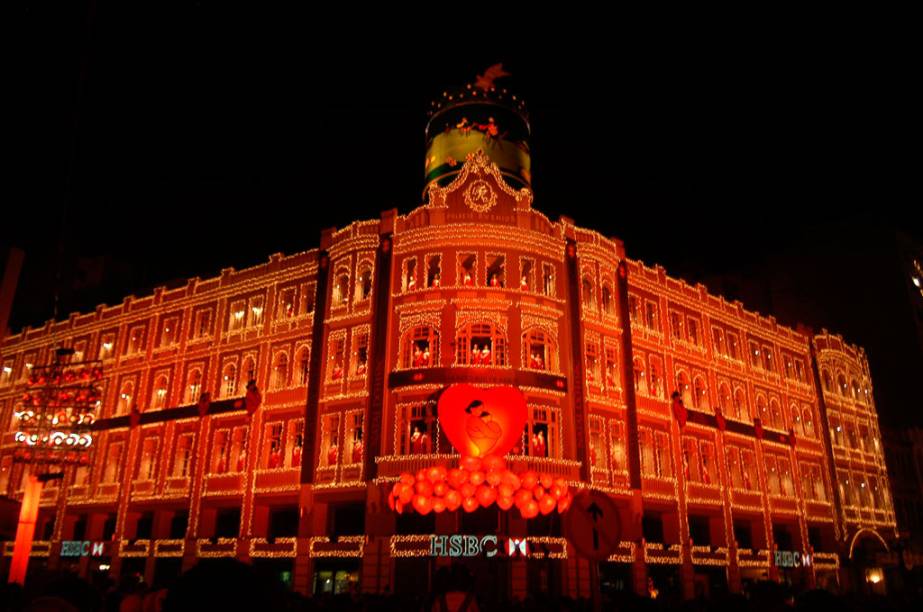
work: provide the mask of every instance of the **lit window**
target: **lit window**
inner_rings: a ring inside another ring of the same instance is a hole
[[[441,255],[432,255],[427,257],[426,286],[431,288],[440,287],[442,283],[441,274]]]
[[[463,326],[458,330],[456,342],[456,363],[460,365],[485,366],[505,366],[507,362],[506,357],[506,350],[507,342],[505,334],[494,325],[489,323],[474,323]]]
[[[505,286],[505,257],[501,255],[488,255],[487,260],[487,264],[485,278],[489,287],[501,288]]]
[[[402,355],[401,359],[402,367],[409,368],[431,367],[438,364],[438,334],[431,326],[417,326],[407,331],[402,347]]]

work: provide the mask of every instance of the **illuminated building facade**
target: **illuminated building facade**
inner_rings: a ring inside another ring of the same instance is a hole
[[[319,248],[289,256],[274,255],[264,264],[134,298],[7,337],[0,348],[0,413],[6,428],[0,453],[0,491],[16,497],[28,467],[12,460],[18,401],[31,368],[50,361],[54,346],[73,347],[76,359],[100,358],[106,371],[92,466],[68,468],[64,482],[51,481],[43,492],[32,562],[82,571],[142,572],[149,581],[192,566],[203,558],[232,557],[274,567],[304,593],[349,589],[350,582],[367,592],[427,590],[427,576],[451,559],[431,556],[431,534],[485,534],[528,538],[529,557],[467,559],[483,592],[519,597],[539,591],[585,597],[596,587],[671,590],[688,597],[700,590],[740,589],[748,579],[785,579],[804,586],[851,579],[840,563],[868,540],[884,546],[894,537],[894,517],[865,355],[836,336],[798,332],[627,257],[623,244],[562,217],[554,222],[532,207],[526,147],[503,149],[509,172],[492,162],[490,145],[459,160],[427,157],[428,202],[403,216],[395,210],[321,235]],[[511,467],[535,469],[608,494],[618,507],[621,537],[612,555],[595,570],[568,545],[555,515],[524,521],[515,509],[395,514],[386,504],[386,493],[399,475],[458,458],[441,430],[436,406],[440,391],[459,381],[483,387],[514,385],[527,397],[528,419],[521,441],[508,458]],[[437,134],[468,137],[467,124],[454,116]],[[256,381],[262,402],[244,402],[248,381]],[[478,125],[475,105],[461,117]],[[431,150],[454,150],[450,138]],[[477,138],[491,138],[489,120]]]

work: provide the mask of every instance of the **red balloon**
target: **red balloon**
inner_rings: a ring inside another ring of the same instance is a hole
[[[469,497],[473,497],[476,491],[476,486],[470,482],[466,482],[460,487],[460,491],[463,497],[467,498]]]
[[[514,488],[510,485],[505,483],[501,483],[498,488],[498,496],[507,497],[512,498],[515,492]]]
[[[415,486],[415,490],[418,495],[431,496],[433,492],[433,487],[428,480],[418,480]]]
[[[533,471],[529,470],[520,475],[521,485],[523,489],[531,490],[537,484],[538,480],[537,474]]]
[[[432,508],[435,513],[440,513],[446,510],[446,504],[443,498],[434,498]]]
[[[501,480],[505,483],[509,484],[514,490],[518,490],[522,485],[520,478],[514,473],[510,471],[507,471],[503,473]]]
[[[553,477],[549,474],[541,474],[539,478],[541,484],[544,489],[550,489],[553,484]]]
[[[550,489],[549,493],[555,500],[559,500],[562,498],[563,494],[562,488],[555,484]]]
[[[555,509],[557,505],[557,501],[550,495],[545,495],[539,502],[539,509],[542,514],[547,515]]]
[[[396,500],[395,501],[395,511],[399,514],[403,512],[404,504],[400,499]]]
[[[453,490],[449,490],[445,496],[445,504],[446,508],[450,511],[454,511],[458,509],[462,502],[462,498],[458,491]]]
[[[497,497],[497,490],[484,485],[478,487],[476,496],[478,501],[482,507],[488,507],[496,501]]]
[[[482,463],[483,469],[488,471],[493,470],[502,471],[506,469],[506,462],[504,458],[498,455],[492,454],[483,458]]]
[[[418,481],[422,481],[426,480],[426,469],[422,468],[416,472],[416,480]]]
[[[428,496],[422,495],[416,495],[413,500],[413,505],[415,509],[422,515],[428,514],[432,509],[432,500]]]
[[[503,510],[509,510],[513,505],[513,498],[509,496],[497,496],[497,505]]]
[[[482,457],[492,454],[505,455],[515,444],[522,434],[528,413],[524,394],[515,388],[507,386],[484,389],[465,384],[453,384],[441,394],[438,404],[440,426],[454,447],[463,455]]]
[[[490,470],[486,475],[485,480],[493,487],[497,487],[501,483],[502,479],[502,475],[500,471],[496,470]]]
[[[477,457],[468,455],[461,458],[460,463],[460,467],[470,472],[479,470],[481,467],[481,459]]]
[[[399,496],[400,501],[404,504],[410,503],[412,501],[413,493],[413,488],[406,484],[402,484],[400,489]]]
[[[435,466],[427,470],[427,477],[430,482],[434,484],[444,481],[446,478],[446,469],[442,466]]]
[[[457,489],[468,480],[468,474],[467,470],[457,468],[453,468],[448,471],[447,480],[452,486],[452,487]]]
[[[545,492],[544,488],[540,485],[536,485],[532,490],[532,494],[536,501],[540,501],[545,496]]]
[[[473,497],[465,497],[462,503],[462,505],[465,511],[470,513],[477,509],[479,505],[478,501]]]
[[[433,485],[433,494],[440,497],[444,497],[450,488],[446,482],[438,482]]]
[[[558,501],[557,508],[559,513],[563,513],[567,511],[571,504],[572,500],[571,496],[569,494]]]
[[[469,476],[469,482],[474,485],[477,486],[483,483],[485,479],[485,475],[482,471],[478,470],[479,471],[472,471]]]
[[[389,495],[388,498],[388,503],[391,510],[394,511],[395,509],[395,497]]]
[[[538,515],[539,509],[537,502],[534,499],[530,499],[528,503],[524,504],[520,509],[523,518],[528,519],[533,518]]]
[[[522,509],[529,501],[533,501],[532,495],[530,491],[523,489],[521,489],[514,494],[514,499],[516,506]]]

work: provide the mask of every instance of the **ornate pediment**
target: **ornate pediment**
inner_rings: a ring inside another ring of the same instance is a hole
[[[447,208],[450,215],[454,213],[473,220],[490,220],[493,216],[498,221],[504,221],[513,217],[516,210],[530,210],[532,199],[532,192],[526,188],[515,190],[506,183],[498,167],[481,148],[474,153],[469,154],[463,166],[454,180],[444,188],[434,184],[429,187],[429,207]]]

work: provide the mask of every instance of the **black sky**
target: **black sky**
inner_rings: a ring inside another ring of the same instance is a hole
[[[258,263],[275,251],[292,252],[316,247],[320,229],[376,216],[385,208],[408,211],[421,201],[425,109],[443,90],[469,81],[488,65],[502,61],[531,109],[535,206],[553,218],[561,214],[625,241],[629,254],[696,281],[717,274],[747,274],[775,255],[836,224],[893,226],[920,237],[921,210],[918,186],[919,100],[910,42],[870,24],[842,29],[828,22],[755,31],[688,29],[679,34],[656,27],[642,35],[592,14],[535,25],[460,6],[449,15],[420,14],[404,21],[375,16],[360,25],[352,19],[225,8],[224,3],[159,3],[126,9],[122,1],[86,4],[23,3],[16,13],[8,117],[13,151],[0,243],[20,245],[28,254],[10,326],[36,325],[51,317],[55,271],[61,269],[61,316],[179,279]]]

